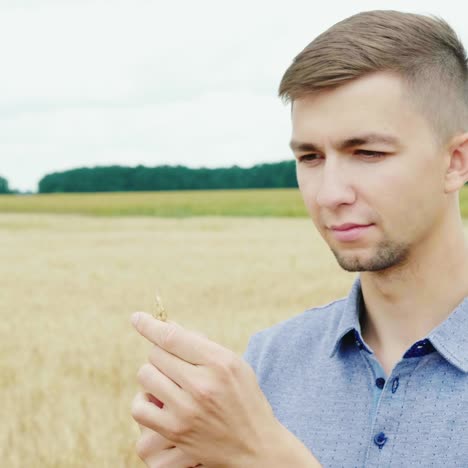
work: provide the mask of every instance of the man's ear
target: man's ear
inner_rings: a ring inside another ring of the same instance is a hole
[[[461,189],[468,180],[468,131],[467,133],[459,134],[453,138],[451,143],[448,148],[446,156],[447,160],[447,168],[445,176],[445,193],[450,193]]]

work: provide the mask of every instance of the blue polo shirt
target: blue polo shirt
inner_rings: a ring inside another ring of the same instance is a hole
[[[468,467],[468,297],[464,298],[445,320],[423,339],[413,343],[387,377],[372,350],[362,339],[359,317],[363,302],[359,275],[355,280],[348,296],[319,307],[312,308],[299,315],[255,333],[250,339],[244,358],[255,371],[260,387],[269,401],[278,420],[307,446],[324,467]]]

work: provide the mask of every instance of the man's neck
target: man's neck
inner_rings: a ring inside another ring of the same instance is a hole
[[[373,350],[394,360],[398,360],[411,345],[422,339],[447,318],[456,307],[468,294],[468,247],[461,230],[460,237],[450,245],[446,242],[433,250],[425,249],[430,254],[411,259],[411,265],[396,272],[362,272],[360,278],[364,304],[361,325],[363,338]]]

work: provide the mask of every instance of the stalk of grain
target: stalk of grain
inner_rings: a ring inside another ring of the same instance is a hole
[[[166,322],[167,320],[167,313],[160,297],[158,293],[156,293],[156,311],[155,315],[154,315],[156,319]]]

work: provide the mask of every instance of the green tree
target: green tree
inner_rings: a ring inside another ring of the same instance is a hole
[[[10,193],[9,185],[7,180],[4,178],[0,176],[0,194],[6,194]]]

